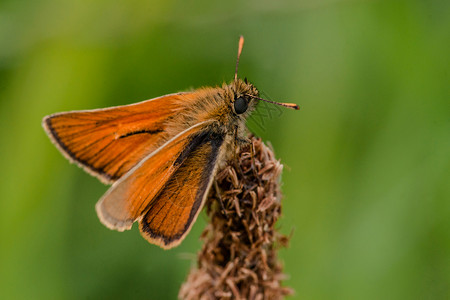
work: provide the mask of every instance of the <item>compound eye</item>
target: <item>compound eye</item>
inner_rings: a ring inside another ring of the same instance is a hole
[[[241,114],[245,112],[247,110],[248,106],[247,102],[244,98],[240,97],[236,99],[234,103],[234,109],[236,113],[237,114]]]

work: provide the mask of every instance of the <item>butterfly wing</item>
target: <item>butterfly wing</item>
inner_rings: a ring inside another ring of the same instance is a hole
[[[141,233],[149,242],[160,246],[167,249],[177,246],[184,238],[190,230],[200,211],[207,197],[221,153],[224,143],[224,136],[220,134],[201,132],[189,141],[189,152],[184,160],[155,198],[150,203],[145,213],[140,221],[140,229]]]
[[[166,121],[179,111],[181,101],[190,97],[190,93],[180,93],[168,95],[134,104],[109,108],[83,111],[76,111],[59,113],[48,116],[43,119],[43,126],[53,142],[69,160],[76,163],[90,173],[106,183],[111,183],[115,181],[127,172],[141,160],[160,146],[164,142]]]
[[[197,186],[203,186],[196,173],[208,169],[208,175],[214,171],[207,168],[214,168],[220,146],[214,147],[214,159],[213,164],[205,164],[202,152],[210,148],[212,144],[208,127],[212,121],[207,121],[198,124],[180,133],[147,157],[116,182],[99,201],[96,206],[97,212],[101,221],[109,228],[121,231],[130,229],[135,221],[142,219],[145,213],[147,217],[150,211],[155,212],[164,201],[171,203],[178,203],[177,208],[182,206],[183,209],[179,210],[176,215],[172,215],[172,223],[184,218],[185,207],[193,206],[195,197],[190,197],[183,200],[175,194],[182,195],[186,193],[191,194]],[[223,138],[216,138],[218,144],[222,145]],[[169,191],[173,192],[169,199],[166,195]],[[185,183],[187,175],[190,183]],[[188,190],[184,190],[188,186],[192,187]],[[201,206],[199,202],[195,210]],[[208,186],[210,178],[206,179]],[[166,212],[161,209],[161,215]],[[188,175],[188,165],[190,169]]]

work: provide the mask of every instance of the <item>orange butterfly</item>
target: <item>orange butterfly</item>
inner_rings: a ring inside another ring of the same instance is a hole
[[[218,166],[231,158],[232,148],[248,142],[245,120],[254,109],[258,101],[262,100],[292,108],[298,109],[298,105],[272,102],[258,97],[259,92],[252,84],[237,78],[238,64],[244,41],[242,36],[239,42],[238,56],[234,81],[221,87],[208,87],[189,92],[172,94],[134,104],[94,110],[63,112],[47,116],[43,119],[42,125],[52,141],[64,156],[104,182],[112,185],[96,205],[96,210],[100,220],[108,228],[122,231],[130,229],[137,220],[142,236],[152,243],[167,249],[177,246],[189,232],[203,206]]]

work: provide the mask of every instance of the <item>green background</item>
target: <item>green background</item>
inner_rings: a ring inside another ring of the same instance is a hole
[[[289,278],[285,283],[297,290],[293,299],[446,299],[450,290],[450,1],[423,1],[310,0],[298,1],[111,1],[9,0],[0,2],[0,299],[174,299],[201,245],[197,238],[207,222],[203,213],[187,238],[177,249],[165,251],[142,240],[137,229],[122,233],[108,230],[97,219],[94,204],[108,188],[64,159],[49,141],[40,125],[43,116],[60,111],[97,108],[136,102],[165,94],[207,85],[215,85],[232,79],[239,34],[246,38],[239,72],[274,100],[296,102],[301,106],[301,111],[260,109],[267,116],[252,122],[256,133],[273,144],[277,155],[286,166],[283,175],[284,215],[279,225],[283,233],[294,232],[289,248],[279,252]]]

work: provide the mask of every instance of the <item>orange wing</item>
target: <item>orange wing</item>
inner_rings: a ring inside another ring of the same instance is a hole
[[[209,189],[211,185],[224,140],[224,136],[213,133],[202,132],[190,141],[188,148],[190,152],[186,154],[186,158],[155,198],[149,204],[145,214],[140,221],[140,229],[141,233],[149,242],[160,246],[167,249],[177,246],[183,240],[190,230],[200,211],[208,194]]]
[[[206,121],[198,124],[184,131],[173,138],[143,160],[115,183],[99,201],[96,206],[97,212],[100,219],[108,228],[115,229],[121,231],[126,230],[131,228],[133,223],[141,218],[143,214],[154,206],[155,201],[161,198],[161,191],[165,191],[178,176],[186,164],[191,164],[191,161],[198,151],[199,147],[206,143],[209,135],[206,129],[208,124],[212,121]],[[200,164],[195,166],[199,169],[205,169],[207,166],[199,161]],[[183,193],[180,188],[179,193]],[[170,202],[169,198],[165,200]]]
[[[53,142],[69,160],[78,164],[91,174],[97,177],[105,183],[112,183],[132,168],[141,160],[160,146],[165,138],[165,121],[172,117],[180,108],[178,103],[190,94],[181,93],[161,97],[134,104],[109,108],[83,111],[76,111],[59,113],[48,116],[43,119],[43,126]]]

